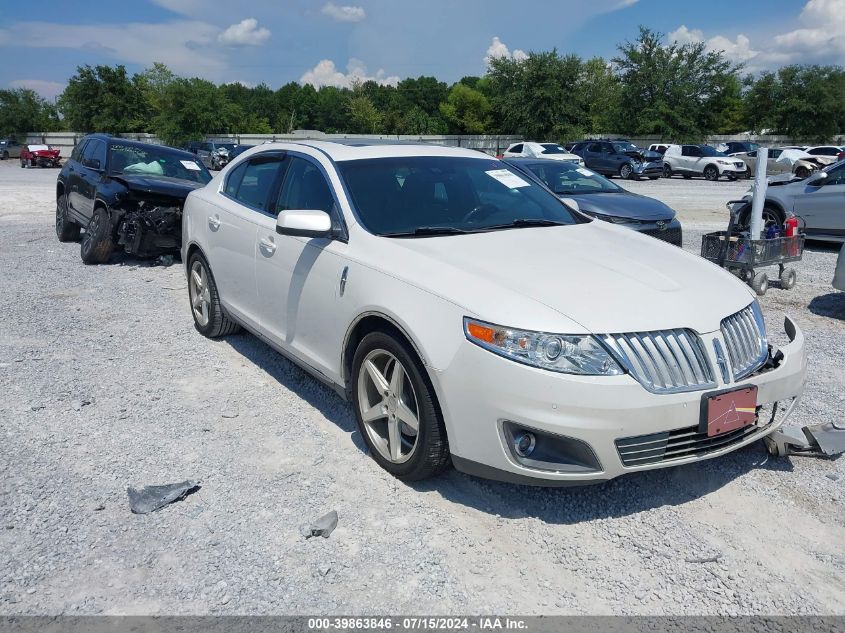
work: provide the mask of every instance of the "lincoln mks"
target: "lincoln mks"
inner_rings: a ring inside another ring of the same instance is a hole
[[[804,337],[789,317],[784,322],[787,343],[778,349],[770,343],[760,307],[746,285],[709,262],[669,244],[581,214],[539,182],[503,162],[471,150],[426,145],[305,142],[266,143],[241,154],[203,187],[189,193],[183,212],[183,251],[191,312],[198,331],[208,337],[223,336],[244,328],[350,399],[367,449],[378,464],[402,480],[424,479],[450,467],[493,479],[550,485],[591,483],[628,473],[715,458],[766,436],[784,422],[803,392],[806,368]]]

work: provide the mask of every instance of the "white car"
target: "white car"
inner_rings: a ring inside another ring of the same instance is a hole
[[[505,158],[515,158],[520,157],[539,158],[572,162],[581,166],[585,165],[583,158],[568,151],[560,145],[556,143],[521,142],[513,144],[509,146],[502,156]]]
[[[277,142],[247,150],[186,201],[183,218],[183,251],[191,310],[198,332],[213,338],[245,328],[351,400],[359,428],[373,458],[395,477],[411,480],[432,476],[453,464],[462,471],[508,481],[557,485],[597,482],[631,472],[693,462],[725,454],[762,437],[779,427],[795,406],[804,388],[806,365],[804,336],[788,317],[784,325],[790,342],[779,350],[770,348],[759,306],[746,285],[706,260],[633,231],[580,215],[544,187],[504,163],[476,151],[427,145],[367,145],[357,140],[351,145],[323,141]]]
[[[702,176],[709,181],[715,181],[724,176],[731,180],[746,176],[747,166],[742,159],[728,156],[707,145],[676,145],[672,144],[667,146],[663,154],[664,166],[664,177],[669,178],[676,174],[688,178],[695,176]]]

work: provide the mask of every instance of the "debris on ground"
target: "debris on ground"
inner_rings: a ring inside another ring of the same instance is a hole
[[[92,404],[94,399],[83,398],[85,399],[77,399],[72,401],[70,407],[75,411],[80,411],[84,407]]]
[[[149,486],[139,489],[128,487],[127,492],[132,513],[139,514],[144,514],[156,511],[169,504],[183,499],[188,495],[200,489],[199,481],[187,480],[183,482],[163,485]]]
[[[718,562],[722,557],[722,553],[718,553],[710,556],[696,557],[686,557],[685,560],[687,563],[696,564],[701,564],[705,563]]]
[[[303,525],[300,530],[302,534],[306,539],[319,536],[324,538],[328,538],[337,525],[338,521],[338,517],[337,512],[333,510],[318,519],[310,524]]]
[[[232,419],[237,418],[239,414],[237,411],[231,410],[227,410],[222,412],[221,417],[227,419]]]
[[[174,256],[169,254],[165,254],[163,255],[159,255],[156,259],[154,263],[155,266],[161,266],[168,267],[173,265],[174,261]]]
[[[785,426],[774,431],[764,438],[767,448],[772,455],[784,457],[792,455],[801,456],[826,457],[833,457],[845,452],[845,427],[840,423],[832,422],[820,423],[822,424],[804,426],[800,430],[792,426]]]

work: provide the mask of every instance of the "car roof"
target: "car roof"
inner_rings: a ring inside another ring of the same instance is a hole
[[[415,142],[408,142],[373,139],[345,139],[338,141],[326,141],[312,140],[271,142],[260,145],[262,150],[290,150],[299,147],[309,147],[319,151],[335,161],[343,161],[376,158],[426,156],[432,157],[437,156],[473,158],[495,160],[491,156],[480,151],[463,148],[445,146]]]
[[[110,144],[117,143],[124,145],[137,147],[142,149],[150,147],[166,149],[176,154],[184,156],[192,160],[196,160],[196,156],[193,154],[184,150],[176,148],[170,146],[144,142],[106,134],[96,133],[85,136],[86,139],[95,138],[102,140]]]
[[[580,166],[577,163],[557,160],[551,160],[542,158],[526,157],[506,157],[500,160],[506,163],[516,165],[527,166],[534,165],[554,167],[569,167],[574,170]]]

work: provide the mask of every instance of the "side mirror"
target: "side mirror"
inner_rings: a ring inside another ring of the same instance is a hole
[[[807,185],[812,186],[822,186],[828,177],[828,173],[821,171],[813,173],[807,180]]]
[[[332,222],[329,214],[320,210],[286,210],[279,213],[276,228],[276,232],[283,235],[300,236],[316,238],[321,237],[330,237],[332,233]]]
[[[89,168],[98,170],[101,168],[99,159],[89,158],[83,160],[83,165]]]
[[[580,213],[580,207],[578,203],[575,199],[569,198],[561,198],[561,200],[564,204],[564,205],[573,210]]]

